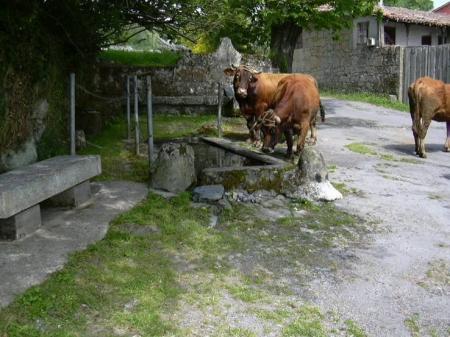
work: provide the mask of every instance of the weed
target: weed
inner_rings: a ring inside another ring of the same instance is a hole
[[[317,308],[308,306],[302,306],[298,311],[296,319],[282,330],[282,337],[295,337],[299,336],[308,337],[327,337],[328,335],[325,327],[322,322],[324,317]]]
[[[412,337],[421,337],[420,327],[419,322],[419,315],[417,314],[415,314],[405,320],[405,324],[408,329],[410,332]]]
[[[347,337],[367,337],[366,333],[364,331],[361,327],[359,327],[357,323],[351,320],[346,320],[345,323],[347,331]]]

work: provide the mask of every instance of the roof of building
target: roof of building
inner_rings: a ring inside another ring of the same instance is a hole
[[[375,6],[374,15],[380,10],[384,18],[392,21],[417,24],[430,26],[434,26],[445,27],[450,26],[450,16],[433,12],[422,11],[398,7],[384,6]],[[322,5],[317,9],[324,12],[333,10],[333,7],[330,5]]]
[[[432,10],[432,12],[436,12],[448,6],[450,6],[450,1],[448,1],[448,2]]]
[[[382,7],[378,7],[382,12],[384,18],[394,21],[401,22],[418,24],[432,26],[450,26],[450,16],[431,12],[415,10],[405,8],[385,6],[380,6]]]

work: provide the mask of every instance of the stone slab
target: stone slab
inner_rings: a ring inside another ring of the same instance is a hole
[[[223,198],[224,192],[224,186],[222,185],[204,185],[206,186],[202,186],[196,187],[193,191],[193,200],[197,202],[208,202],[217,201]]]
[[[11,171],[0,175],[0,218],[8,218],[47,199],[94,177],[101,173],[101,162],[99,156],[59,156]]]
[[[56,206],[60,206],[79,207],[86,203],[90,200],[91,196],[90,181],[86,181],[82,183],[75,186],[74,187],[55,196],[50,199],[50,203]]]
[[[37,230],[41,225],[41,215],[39,203],[9,218],[5,219],[0,219],[0,240],[17,240],[23,238]]]

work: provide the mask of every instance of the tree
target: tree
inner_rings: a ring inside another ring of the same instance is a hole
[[[274,64],[284,71],[290,71],[293,51],[300,32],[304,29],[330,29],[336,31],[351,25],[353,18],[371,13],[377,0],[342,0],[338,1],[320,0],[301,1],[285,0],[249,0],[245,1],[231,0],[199,0],[198,5],[204,14],[202,19],[210,24],[202,24],[205,28],[201,34],[202,38],[208,40],[210,45],[214,45],[220,37],[229,36],[239,50],[248,51],[254,50],[256,45],[270,47],[271,57]]]
[[[384,0],[384,4],[389,6],[402,7],[412,9],[427,11],[431,10],[433,7],[433,1],[431,0]]]

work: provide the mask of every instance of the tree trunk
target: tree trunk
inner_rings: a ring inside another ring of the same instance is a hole
[[[296,24],[292,22],[285,22],[278,25],[272,26],[271,33],[271,58],[273,66],[279,68],[281,72],[285,72],[289,73],[292,72],[292,67],[293,55],[298,39],[302,32],[302,28]]]

